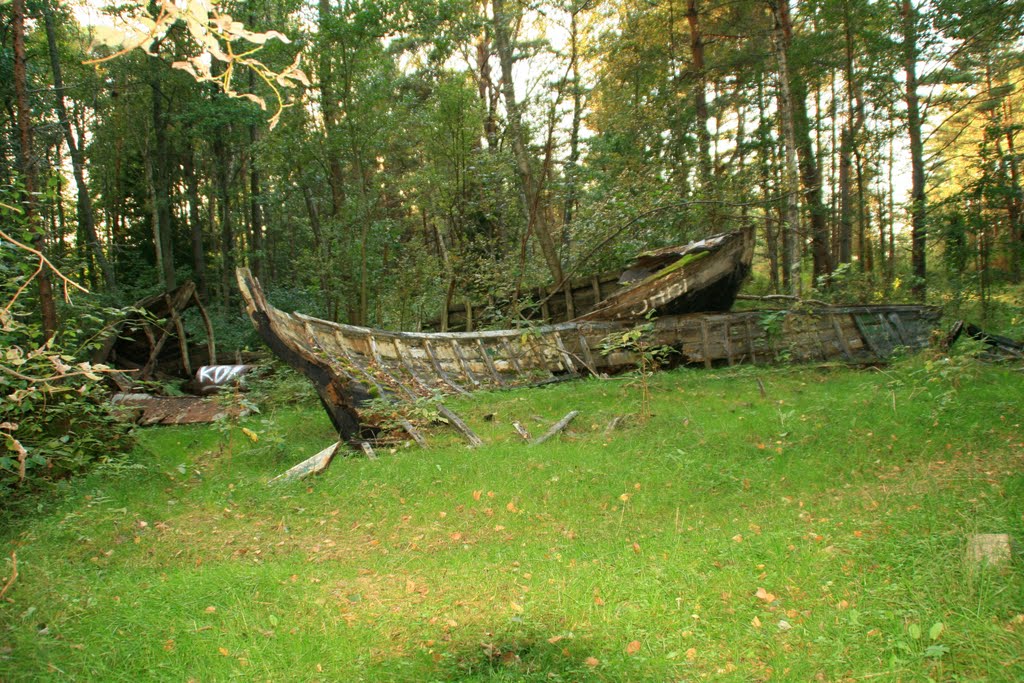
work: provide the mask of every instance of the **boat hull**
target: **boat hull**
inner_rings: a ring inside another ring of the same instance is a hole
[[[284,360],[311,379],[343,437],[350,437],[359,426],[359,397],[378,396],[409,400],[441,393],[462,393],[536,384],[579,375],[612,373],[635,367],[641,359],[637,350],[605,343],[636,327],[636,321],[578,321],[513,330],[435,333],[397,332],[334,323],[297,313],[287,313],[268,304],[259,285],[247,270],[241,268],[237,274],[244,301],[261,337]],[[673,348],[673,364],[704,366],[821,361],[842,361],[859,364],[884,362],[900,349],[917,350],[928,345],[940,312],[933,307],[892,305],[839,307],[791,311],[753,311],[692,314],[657,318],[645,338],[649,344]]]

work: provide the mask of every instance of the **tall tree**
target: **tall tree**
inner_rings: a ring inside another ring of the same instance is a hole
[[[902,42],[905,76],[905,100],[907,111],[907,123],[911,160],[911,251],[912,272],[915,278],[912,289],[918,299],[924,300],[926,293],[926,243],[927,217],[923,139],[918,87],[917,67],[919,54],[918,37],[919,13],[911,0],[900,0]]]
[[[101,270],[106,288],[111,290],[116,287],[116,277],[112,265],[104,252],[97,233],[93,205],[86,179],[84,156],[75,135],[65,102],[65,89],[54,19],[54,9],[47,1],[42,7],[49,56],[53,79],[55,102],[58,117],[70,158],[77,191],[77,211],[80,230],[85,236],[92,254]]]
[[[19,159],[24,189],[22,203],[26,223],[33,232],[32,240],[34,248],[42,254],[46,249],[45,232],[37,214],[36,160],[34,154],[31,115],[26,64],[26,9],[25,0],[12,0],[13,18],[12,23],[14,64],[13,69],[19,144]],[[42,267],[37,277],[40,312],[43,332],[46,339],[52,338],[57,329],[56,308],[48,269]]]

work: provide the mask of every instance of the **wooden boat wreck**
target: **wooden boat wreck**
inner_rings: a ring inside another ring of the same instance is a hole
[[[532,321],[557,323],[580,319],[600,320],[641,319],[649,310],[657,309],[661,315],[729,310],[751,267],[754,249],[754,228],[747,227],[740,230],[715,235],[681,246],[669,247],[641,254],[624,270],[568,280],[562,284],[526,291],[522,299],[527,305],[520,306],[514,317]],[[440,319],[430,326],[443,331],[473,331],[488,314],[505,306],[497,302],[473,303],[467,301],[447,306]]]
[[[268,303],[258,281],[245,269],[238,269],[238,283],[249,314],[261,338],[282,359],[312,381],[335,427],[345,441],[359,435],[361,398],[377,395],[406,401],[439,393],[460,393],[543,383],[582,375],[610,373],[637,366],[638,352],[620,348],[603,354],[606,339],[634,328],[638,320],[581,320],[514,330],[432,333],[387,331],[341,324],[279,310]],[[898,348],[919,349],[927,345],[940,313],[934,307],[889,305],[836,307],[796,310],[695,313],[657,317],[648,336],[650,343],[674,348],[674,364],[703,366],[818,361],[877,362],[887,360]]]

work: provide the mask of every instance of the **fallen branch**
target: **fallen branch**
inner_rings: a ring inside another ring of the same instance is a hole
[[[268,485],[280,481],[293,481],[303,479],[313,474],[318,474],[325,470],[329,465],[335,454],[342,442],[339,441],[293,467],[269,481]]]
[[[475,434],[458,415],[442,404],[438,404],[438,411],[439,415],[446,419],[449,423],[466,438],[471,447],[478,447],[484,445],[479,436]]]
[[[530,441],[532,437],[526,428],[518,421],[515,421],[511,424],[520,437],[526,441]]]
[[[12,572],[10,577],[0,591],[0,599],[2,599],[8,590],[14,583],[18,576],[16,552],[11,553]]]
[[[541,444],[550,439],[562,431],[571,423],[573,419],[579,415],[579,411],[574,410],[569,413],[549,429],[545,434],[531,442],[532,447],[533,446]]]
[[[378,456],[369,442],[363,441],[359,443],[362,450],[368,459],[373,460],[377,460]]]
[[[617,428],[624,418],[625,417],[620,415],[616,416],[609,422],[604,431],[604,438],[607,439]]]

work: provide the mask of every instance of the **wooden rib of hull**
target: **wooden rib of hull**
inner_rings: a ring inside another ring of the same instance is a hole
[[[280,357],[312,380],[342,437],[351,437],[359,422],[356,396],[385,395],[404,400],[440,393],[461,393],[542,383],[583,374],[611,373],[636,366],[637,354],[622,350],[602,355],[600,348],[607,337],[631,329],[636,321],[578,321],[518,330],[436,333],[395,332],[335,323],[296,313],[286,313],[268,304],[258,283],[246,269],[239,269],[238,278],[244,301],[260,335]],[[804,311],[757,311],[693,314],[658,318],[649,337],[651,342],[676,349],[676,363],[703,366],[839,360],[858,364],[885,361],[899,348],[920,349],[927,345],[940,313],[932,307],[891,305],[832,308]]]

